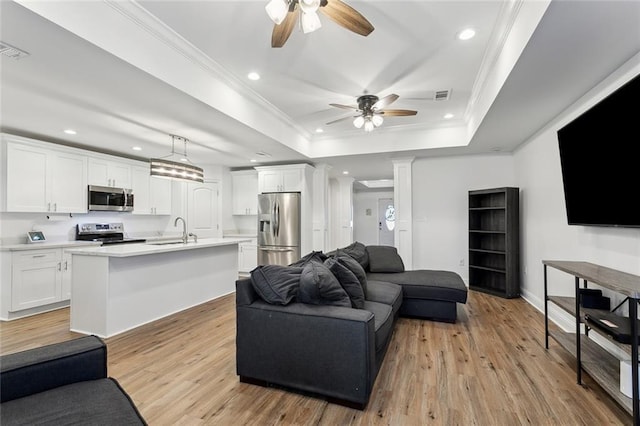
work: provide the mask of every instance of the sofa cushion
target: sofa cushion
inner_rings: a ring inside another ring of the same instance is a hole
[[[366,247],[369,259],[369,271],[374,272],[404,272],[405,268],[402,260],[395,247],[391,246],[372,245]]]
[[[302,270],[297,300],[302,303],[321,305],[329,305],[351,307],[352,305],[349,296],[338,280],[327,267],[320,263],[311,261],[306,264]]]
[[[462,279],[458,274],[450,271],[430,270],[412,270],[399,273],[367,273],[368,280],[384,281],[401,285],[403,289],[403,299],[426,299],[437,300],[461,303],[466,303],[467,297],[467,288]]]
[[[347,267],[340,263],[334,258],[329,258],[323,263],[337,279],[348,295],[350,299],[352,307],[360,309],[364,308],[364,300],[365,302],[364,292],[360,283],[356,276]]]
[[[384,349],[390,339],[393,329],[394,321],[394,317],[391,306],[386,304],[375,302],[365,301],[364,305],[364,309],[371,312],[374,316],[375,340],[375,348],[377,353]]]
[[[394,316],[398,313],[403,302],[402,291],[402,286],[387,282],[371,280],[367,280],[367,300],[369,301],[387,304],[392,307]]]
[[[277,265],[261,265],[251,271],[251,281],[254,288],[263,300],[272,304],[286,305],[291,302],[296,298],[299,287],[302,268]]]
[[[369,260],[368,255],[366,251],[366,246],[362,243],[356,241],[349,245],[338,250],[341,250],[352,257],[361,265],[364,270],[367,270],[369,265]],[[335,250],[326,254],[330,257],[335,256],[337,250]]]
[[[337,261],[348,268],[356,277],[360,283],[362,287],[365,298],[366,300],[367,292],[367,276],[365,271],[359,263],[353,258],[347,254],[338,249],[334,257]]]
[[[104,425],[142,425],[146,424],[130,399],[114,379],[100,379],[96,380],[78,382],[3,403],[0,410],[0,424],[6,426],[19,424],[24,425],[48,424],[55,425],[87,424]]]
[[[298,267],[304,267],[307,263],[312,261],[322,263],[329,257],[321,251],[312,251],[300,259],[290,264],[289,266]]]

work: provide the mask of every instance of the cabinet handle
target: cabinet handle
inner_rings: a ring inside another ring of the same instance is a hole
[[[60,262],[59,262],[57,266],[57,270],[60,271],[61,271],[61,266],[62,266]]]
[[[68,261],[65,261],[64,264],[64,270],[67,271],[68,269]]]
[[[43,254],[40,255],[33,255],[32,258],[41,258],[47,256]]]
[[[47,205],[47,211],[51,211],[51,204],[50,201]]]
[[[56,212],[57,212],[57,203],[54,203],[54,207],[53,211]]]

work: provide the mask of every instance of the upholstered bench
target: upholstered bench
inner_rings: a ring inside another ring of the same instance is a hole
[[[455,322],[457,317],[457,303],[466,303],[467,297],[467,288],[460,276],[454,272],[437,270],[411,270],[402,272],[383,273],[367,272],[367,279],[392,283],[401,285],[403,289],[403,300],[400,309],[400,316],[421,318],[449,322]]]

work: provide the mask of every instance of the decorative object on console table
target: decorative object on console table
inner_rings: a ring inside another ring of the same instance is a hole
[[[469,288],[506,298],[515,298],[520,296],[519,275],[519,188],[512,187],[469,191]]]

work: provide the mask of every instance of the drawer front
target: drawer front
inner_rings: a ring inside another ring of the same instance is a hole
[[[61,249],[45,249],[43,250],[33,250],[14,252],[12,256],[13,264],[38,263],[42,263],[59,261],[61,258]]]

